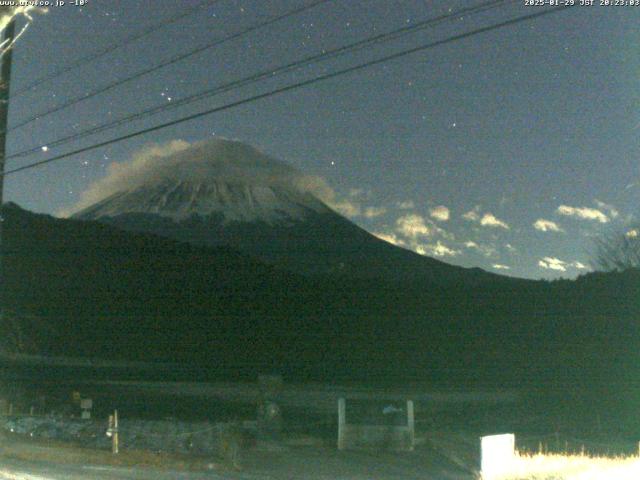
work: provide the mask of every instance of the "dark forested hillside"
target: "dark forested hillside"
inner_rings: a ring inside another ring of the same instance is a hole
[[[451,386],[497,385],[521,387],[570,388],[588,385],[634,384],[640,376],[638,357],[640,272],[590,274],[573,281],[528,281],[496,276],[481,284],[472,273],[469,281],[435,282],[427,277],[404,282],[382,278],[355,278],[331,275],[304,277],[269,267],[226,248],[198,247],[150,235],[124,232],[103,224],[35,215],[10,204],[4,209],[5,299],[8,308],[38,317],[51,329],[40,346],[55,354],[139,360],[186,362],[207,367],[212,377],[235,377],[276,370],[293,379],[348,379],[370,381],[417,381]]]

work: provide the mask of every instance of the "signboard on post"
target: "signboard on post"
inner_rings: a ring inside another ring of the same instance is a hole
[[[93,404],[92,399],[82,399],[80,400],[81,414],[81,418],[84,419],[91,419],[91,411]]]
[[[348,400],[341,397],[338,401],[338,449],[376,449],[406,451],[414,450],[415,436],[414,406],[411,400],[401,402],[395,401]]]

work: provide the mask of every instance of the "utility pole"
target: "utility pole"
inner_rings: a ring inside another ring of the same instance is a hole
[[[3,36],[4,44],[7,48],[1,58],[0,73],[0,210],[3,204],[4,178],[5,167],[6,144],[8,125],[9,99],[11,70],[12,62],[12,44],[14,40],[15,32],[15,20],[13,20],[7,25]],[[4,309],[5,297],[5,281],[3,273],[3,258],[4,254],[3,231],[3,219],[1,211],[0,212],[0,315]]]
[[[12,54],[13,48],[8,48],[2,56],[0,70],[0,174],[2,174],[0,181],[0,205],[3,200],[5,162],[6,150],[7,128],[9,105],[9,99],[10,83],[12,60]],[[15,20],[12,20],[7,26],[4,32],[3,39],[4,43],[7,47],[11,45],[14,40],[15,32]]]

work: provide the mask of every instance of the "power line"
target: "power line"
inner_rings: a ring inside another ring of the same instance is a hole
[[[72,156],[116,143],[159,130],[215,113],[233,108],[259,100],[334,78],[412,54],[476,35],[516,24],[568,9],[573,7],[566,5],[519,17],[492,25],[449,37],[445,39],[418,46],[363,63],[290,85],[282,87],[260,94],[230,103],[155,126],[124,135],[116,138],[85,147],[47,159],[36,162],[7,171],[2,176],[6,176],[67,158]]]
[[[397,39],[401,37],[464,15],[468,17],[480,13],[518,1],[516,0],[494,0],[477,6],[464,8],[450,13],[429,19],[385,33],[380,34],[340,47],[319,54],[315,54],[279,67],[267,69],[245,78],[229,82],[183,98],[169,104],[165,103],[137,113],[128,115],[116,120],[99,125],[47,143],[18,152],[7,157],[7,159],[11,159],[25,156],[42,151],[44,147],[51,148],[98,133],[137,120],[159,113],[170,110],[251,84],[266,79],[270,79],[289,72],[315,63],[358,51],[375,44]]]
[[[16,91],[12,97],[18,96],[41,85],[84,65],[92,62],[118,49],[162,29],[171,24],[179,21],[195,13],[208,4],[213,5],[221,0],[204,0],[193,7],[186,9],[180,14],[169,18],[163,21],[144,29],[140,32],[130,36],[121,41],[108,46],[103,49],[91,54],[85,56],[64,67],[59,68],[50,74],[39,78],[28,85]]]
[[[33,117],[26,119],[11,127],[7,130],[10,132],[49,115],[67,108],[80,102],[96,96],[132,81],[191,57],[204,51],[263,28],[277,22],[311,9],[321,4],[326,3],[333,0],[317,0],[307,5],[289,11],[283,14],[253,25],[239,32],[183,53],[157,65],[139,72],[133,75],[119,80],[67,101],[53,108],[35,115]]]

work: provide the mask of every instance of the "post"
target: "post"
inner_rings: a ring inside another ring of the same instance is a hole
[[[4,174],[4,167],[6,152],[6,143],[8,124],[9,98],[12,61],[12,48],[8,48],[3,54],[0,69],[0,162],[0,173]],[[14,39],[15,31],[15,20],[13,20],[7,26],[4,32],[3,39],[6,45],[11,45]],[[3,190],[4,178],[0,183],[0,203],[3,199]]]
[[[414,408],[414,404],[412,400],[407,400],[407,424],[409,432],[410,442],[409,448],[412,452],[414,450],[415,440],[415,431]]]
[[[8,127],[9,96],[12,59],[12,48],[8,48],[2,57],[0,69],[0,314],[4,308],[4,279],[2,274],[3,270],[3,230],[1,210],[4,200],[3,196],[7,133]],[[12,20],[5,29],[3,37],[7,45],[11,45],[14,39],[15,33],[15,20]]]
[[[345,447],[345,438],[346,412],[346,402],[344,398],[339,398],[338,403],[338,450],[343,450]]]
[[[118,454],[119,452],[119,444],[118,421],[118,412],[116,409],[114,412],[113,420],[113,424],[112,447],[112,453],[114,454]]]
[[[283,381],[281,375],[259,375],[258,380],[259,394],[257,414],[257,420],[258,436],[273,440],[280,438],[282,431],[282,414],[280,406],[280,394],[283,387]]]

